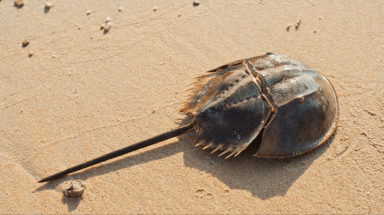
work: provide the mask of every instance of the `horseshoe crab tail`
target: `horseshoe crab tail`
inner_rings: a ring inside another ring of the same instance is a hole
[[[73,172],[89,167],[94,165],[111,159],[140,149],[163,141],[180,135],[188,132],[194,130],[194,122],[172,131],[164,133],[160,135],[154,137],[135,144],[121,149],[107,154],[94,159],[79,165],[75,166],[63,171],[53,175],[40,180],[38,183],[46,182],[51,181],[58,178]]]

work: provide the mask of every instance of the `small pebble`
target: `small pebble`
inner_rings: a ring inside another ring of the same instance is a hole
[[[111,22],[108,22],[105,28],[106,31],[109,31],[111,28],[111,24],[112,26]]]
[[[29,42],[26,38],[22,43],[22,46],[25,47],[29,44]]]
[[[123,10],[122,9],[124,8],[120,7],[118,9],[119,12]]]
[[[88,15],[92,12],[89,10],[85,13]]]
[[[180,14],[177,16],[181,17],[181,14]]]
[[[156,7],[154,7],[154,11],[157,11],[158,8]]]
[[[100,28],[103,29],[105,28],[105,24],[101,24]]]
[[[313,33],[316,33],[317,31],[317,29],[314,29]]]
[[[29,51],[28,55],[31,57],[31,55],[32,57],[34,53],[32,52],[34,51]]]
[[[84,183],[79,180],[75,181],[71,181],[71,186],[64,190],[63,192],[65,196],[72,197],[76,197],[80,196],[84,193],[85,185]]]
[[[106,18],[106,23],[110,22],[111,20],[111,18],[109,17]]]
[[[46,2],[45,6],[46,8],[50,8],[53,7],[53,4],[52,4],[48,2]]]
[[[81,27],[78,27],[78,30],[81,30]]]
[[[194,1],[193,4],[195,6],[199,6],[200,2],[198,1]]]
[[[18,0],[14,2],[15,5],[19,7],[22,7],[24,4],[23,0]]]
[[[52,58],[55,58],[55,55],[52,55]]]

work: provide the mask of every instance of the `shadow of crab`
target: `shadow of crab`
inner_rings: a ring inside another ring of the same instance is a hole
[[[295,182],[310,166],[318,158],[327,150],[332,143],[334,136],[337,132],[337,129],[331,138],[317,148],[302,155],[290,158],[260,158],[252,156],[256,153],[258,146],[254,141],[249,147],[238,156],[224,159],[225,156],[217,157],[222,152],[217,152],[210,154],[213,149],[202,150],[202,146],[190,150],[186,150],[184,154],[184,162],[186,166],[200,170],[210,174],[232,189],[246,190],[261,199],[266,199],[277,196],[283,196]],[[180,137],[180,142],[185,142],[188,138],[190,143],[194,139],[185,135]],[[255,141],[261,141],[261,138]]]
[[[238,156],[224,159],[225,156],[219,157],[220,152],[209,154],[213,149],[202,150],[202,147],[194,147],[195,132],[191,132],[178,137],[178,141],[138,154],[118,159],[118,160],[87,169],[70,175],[48,183],[38,188],[36,191],[40,191],[54,189],[60,184],[70,180],[85,180],[103,175],[123,169],[161,159],[183,152],[184,163],[187,167],[196,169],[210,174],[232,189],[246,190],[261,199],[267,199],[276,196],[283,196],[297,179],[308,169],[310,165],[328,149],[332,142],[337,131],[337,129],[330,139],[316,149],[297,157],[280,159],[264,158],[258,158],[253,156],[256,152],[258,148],[257,141],[261,141],[260,137]],[[65,198],[64,202],[68,205],[68,211],[74,211],[80,202]],[[180,126],[188,124],[191,119],[186,119],[179,122]]]

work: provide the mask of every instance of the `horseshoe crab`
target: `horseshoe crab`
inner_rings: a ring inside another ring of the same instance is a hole
[[[239,155],[243,151],[255,140],[258,135],[262,135],[262,140],[255,156],[260,157],[287,157],[299,155],[316,148],[330,138],[336,128],[338,119],[338,101],[334,88],[328,79],[320,73],[289,57],[271,53],[265,55],[236,61],[209,71],[205,75],[198,77],[190,89],[188,98],[182,105],[180,111],[192,117],[194,122],[177,129],[113,152],[38,181],[45,182],[116,157],[191,131],[196,130],[197,136],[196,140],[197,146],[204,145],[203,149],[214,148],[213,153],[219,150],[224,150],[219,156],[229,153],[226,158]]]

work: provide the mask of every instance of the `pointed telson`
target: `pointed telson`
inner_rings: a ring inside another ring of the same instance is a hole
[[[111,159],[137,150],[157,143],[180,135],[190,131],[194,130],[194,124],[192,123],[172,131],[164,133],[160,135],[154,137],[135,144],[121,149],[99,157],[90,161],[84,163],[70,168],[58,173],[51,176],[45,178],[37,182],[40,183],[50,181],[56,179],[73,172],[81,170],[94,165]]]

